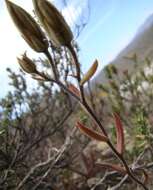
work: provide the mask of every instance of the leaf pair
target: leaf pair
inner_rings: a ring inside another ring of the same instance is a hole
[[[92,158],[90,162],[87,162],[87,160],[85,156],[83,156],[83,159],[86,164],[85,163],[87,170],[87,176],[91,176],[96,172],[100,171],[103,169],[108,169],[114,171],[116,171],[125,175],[127,174],[127,171],[121,166],[115,164],[105,163],[94,163],[94,161]],[[117,150],[119,154],[123,154],[124,148],[124,135],[123,126],[120,118],[118,114],[115,113],[114,115],[116,132],[117,137],[117,141],[116,150]],[[78,121],[76,127],[80,129],[85,135],[91,138],[99,141],[106,142],[106,144],[109,140],[107,136],[102,135],[97,132],[96,132],[89,128],[84,126],[84,125],[79,122]],[[143,169],[137,169],[133,171],[135,171],[139,170],[143,172],[144,180],[145,185],[148,181],[148,177],[149,179],[147,172]]]
[[[117,137],[117,141],[116,150],[117,150],[119,154],[123,154],[124,148],[124,135],[123,126],[121,121],[119,115],[115,113],[114,115],[115,123],[116,133]],[[76,127],[80,129],[82,133],[83,133],[87,136],[91,138],[99,141],[108,142],[108,137],[97,132],[96,132],[89,128],[84,126],[84,125],[79,122],[78,121]]]
[[[127,172],[124,167],[121,166],[117,164],[107,163],[106,162],[102,163],[98,163],[94,162],[96,161],[94,157],[93,156],[92,152],[91,151],[89,157],[88,157],[82,153],[82,159],[87,172],[86,175],[89,178],[93,176],[99,172],[101,172],[105,170],[115,171],[122,174],[122,175],[126,175],[127,173]],[[143,183],[146,184],[147,184],[149,180],[149,176],[147,172],[143,169],[142,168],[138,169],[135,169],[134,172],[138,171],[143,173]]]
[[[125,169],[119,165],[115,164],[107,163],[96,163],[96,161],[92,154],[92,153],[91,151],[88,157],[83,153],[82,154],[82,159],[87,172],[86,175],[86,176],[90,178],[91,177],[95,175],[99,172],[101,172],[105,170],[115,171],[125,175],[127,173]]]

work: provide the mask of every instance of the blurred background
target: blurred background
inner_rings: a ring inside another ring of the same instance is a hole
[[[87,190],[114,189],[128,190],[132,188],[139,190],[138,184],[130,179],[122,167],[126,161],[136,177],[149,188],[153,189],[153,98],[153,0],[79,0],[50,0],[62,13],[74,33],[74,42],[71,54],[65,47],[57,48],[49,48],[49,54],[52,58],[57,74],[57,83],[63,87],[59,88],[52,81],[52,72],[49,64],[50,57],[46,58],[45,54],[33,52],[19,34],[8,14],[4,0],[0,0],[0,50],[1,54],[0,81],[0,175],[0,189],[47,190]],[[75,49],[84,74],[92,65],[96,66],[95,58],[99,60],[99,66],[94,79],[90,83],[90,75],[94,68],[86,75],[85,94],[85,101],[79,99],[80,95],[79,86],[76,82],[76,68],[74,62],[73,48]],[[31,60],[33,67],[37,67],[38,71],[32,71],[32,76],[20,70],[16,58],[23,54]],[[11,0],[25,9],[35,17],[31,0]],[[105,140],[99,139],[100,129],[108,136],[112,146]],[[69,94],[71,90],[80,104],[77,104]],[[121,162],[113,155],[114,150],[118,151]],[[84,129],[84,134],[81,133],[80,128]],[[95,130],[99,133],[98,138]],[[37,3],[45,3],[43,1]]]
[[[71,27],[74,33],[75,38],[79,46],[80,50],[79,54],[82,67],[83,71],[86,71],[96,57],[100,62],[99,71],[107,64],[114,59],[123,48],[130,42],[140,29],[140,27],[148,17],[152,14],[153,8],[153,0],[141,0],[143,1],[135,0],[136,1],[130,0],[106,0],[98,0],[94,1],[90,0],[53,0],[52,2],[61,10],[64,16]],[[5,2],[4,0],[0,0],[0,47],[1,57],[0,80],[0,84],[1,88],[0,97],[4,97],[4,96],[10,87],[8,85],[8,79],[7,75],[6,68],[9,67],[16,71],[19,67],[16,60],[16,57],[21,55],[27,50],[28,54],[34,57],[41,57],[41,55],[35,53],[31,50],[20,36],[10,18],[6,10]],[[11,0],[14,2],[23,7],[27,10],[33,13],[32,0]],[[28,80],[32,81],[30,80],[27,75]]]

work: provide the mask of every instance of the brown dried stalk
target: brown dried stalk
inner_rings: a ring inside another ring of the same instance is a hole
[[[116,149],[113,145],[111,141],[108,138],[108,141],[106,142],[109,147],[110,147],[112,151],[115,155],[122,163],[124,167],[125,168],[128,175],[131,179],[140,185],[146,190],[148,190],[148,189],[140,180],[135,177],[131,168],[130,169],[124,158]],[[104,127],[99,120],[90,107],[87,102],[85,98],[83,86],[81,85],[79,85],[80,90],[81,94],[81,102],[79,99],[79,102],[85,109],[89,115],[97,125],[102,131],[103,133],[106,137],[108,136],[106,131]],[[78,68],[79,62],[77,58],[77,56],[73,48],[71,47],[70,46],[70,50],[74,59],[76,66],[77,71],[79,70]],[[78,82],[80,82],[80,77],[78,77]],[[80,76],[80,74],[77,75]]]

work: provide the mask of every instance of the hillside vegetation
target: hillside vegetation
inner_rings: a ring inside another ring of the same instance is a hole
[[[153,169],[153,108],[152,104],[153,90],[153,68],[149,57],[140,60],[138,55],[135,52],[132,57],[126,57],[132,64],[136,72],[133,74],[126,68],[121,70],[112,64],[108,65],[104,70],[105,76],[107,83],[100,82],[93,88],[91,80],[96,73],[99,64],[97,60],[93,61],[87,73],[83,74],[81,70],[81,65],[78,58],[78,47],[74,41],[71,30],[60,13],[54,5],[45,0],[33,0],[34,9],[39,22],[37,23],[35,19],[21,7],[7,0],[6,1],[7,7],[13,21],[22,35],[24,39],[32,49],[38,53],[45,55],[44,59],[35,59],[29,58],[27,52],[17,59],[22,71],[15,73],[9,69],[7,69],[10,79],[10,83],[14,88],[13,92],[8,92],[8,95],[0,101],[0,189],[29,190],[37,190],[41,189],[46,190],[92,190],[105,189],[109,190],[122,189],[143,189],[148,190],[152,188]],[[25,74],[29,74],[32,78],[38,82],[37,87],[29,91],[28,84],[25,79]],[[143,62],[144,67],[140,68],[139,64]]]

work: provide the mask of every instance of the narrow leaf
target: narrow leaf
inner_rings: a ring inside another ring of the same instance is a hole
[[[79,97],[80,97],[80,92],[73,84],[69,84],[68,87],[69,90],[74,94]]]
[[[147,172],[146,173],[145,169],[141,168],[139,168],[135,170],[138,171],[136,170],[141,171],[143,172],[144,180],[143,178],[143,183],[146,185],[147,184],[149,180],[149,176]]]
[[[98,61],[96,59],[95,61],[91,67],[88,71],[84,76],[80,83],[80,85],[82,85],[86,82],[90,80],[90,79],[95,73],[97,69],[98,65]]]
[[[95,167],[99,167],[97,168],[101,169],[99,168],[104,169],[102,168],[108,169],[114,171],[121,172],[119,173],[126,174],[127,173],[125,169],[124,168],[120,166],[115,164],[103,163],[97,163],[96,162]]]
[[[119,115],[115,113],[114,115],[115,123],[116,131],[117,139],[117,143],[116,147],[117,151],[121,154],[123,154],[124,148],[124,135],[123,126],[121,121]]]
[[[108,140],[108,138],[107,137],[96,132],[91,129],[90,129],[86,127],[82,124],[79,122],[78,121],[76,127],[80,129],[83,133],[89,137],[99,141],[107,142]]]

